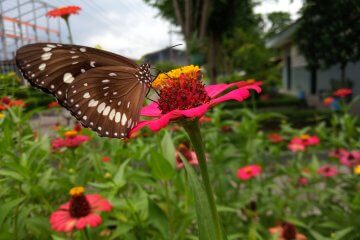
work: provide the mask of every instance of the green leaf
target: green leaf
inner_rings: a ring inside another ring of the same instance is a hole
[[[7,216],[13,208],[20,204],[21,202],[25,200],[25,197],[21,197],[10,201],[3,204],[1,204],[0,209],[0,226],[1,226],[4,220],[5,220]]]
[[[349,227],[335,232],[333,233],[332,234],[332,238],[338,240],[342,239],[349,233],[353,230],[353,227]]]
[[[309,230],[310,234],[314,237],[315,240],[328,240],[330,239],[323,236],[319,233],[313,230]]]
[[[216,228],[211,212],[209,203],[206,194],[205,190],[202,184],[199,180],[194,170],[181,155],[181,159],[183,162],[189,179],[189,183],[193,193],[195,200],[195,206],[198,225],[199,235],[199,240],[210,240],[217,239],[215,230]]]
[[[165,134],[161,141],[161,148],[164,158],[169,161],[171,165],[175,168],[176,165],[175,152],[176,151],[172,140],[170,135],[168,131],[165,131]]]
[[[154,177],[161,180],[168,180],[172,178],[175,175],[176,171],[175,169],[168,160],[166,160],[164,156],[161,154],[155,151],[153,151],[152,154],[152,156],[150,164],[152,172],[153,177]]]
[[[114,183],[120,188],[126,184],[125,174],[124,176],[125,169],[130,160],[129,158],[128,160],[127,160],[121,164],[113,179]]]

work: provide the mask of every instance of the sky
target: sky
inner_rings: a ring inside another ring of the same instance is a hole
[[[77,5],[82,8],[80,14],[71,16],[70,21],[75,44],[90,46],[100,45],[103,49],[136,59],[146,54],[169,46],[183,43],[182,35],[175,33],[180,31],[179,27],[171,26],[169,22],[159,16],[158,10],[149,6],[142,0],[41,0],[55,6]],[[297,12],[301,6],[302,0],[263,0],[261,4],[255,8],[255,12],[265,14],[274,11],[285,11],[290,12],[293,19],[297,19]],[[61,31],[63,34],[63,40],[66,41],[67,30],[64,23],[61,19]],[[5,0],[4,6],[9,7],[17,2],[11,0]],[[45,24],[46,18],[44,17],[38,20],[39,25]],[[51,25],[55,27],[58,24],[56,20],[51,19]],[[171,37],[168,33],[172,31]],[[185,48],[183,45],[178,48]],[[39,12],[38,14],[45,14]]]

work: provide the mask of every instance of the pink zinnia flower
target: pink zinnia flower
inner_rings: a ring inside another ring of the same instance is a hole
[[[280,240],[307,240],[307,238],[305,235],[298,233],[296,227],[290,223],[286,222],[285,222],[280,225],[275,226],[268,229],[269,233],[276,236],[277,237],[273,239]]]
[[[283,141],[284,140],[282,136],[276,133],[270,133],[272,134],[268,134],[267,137],[272,143],[279,143]]]
[[[112,210],[112,205],[108,201],[97,194],[92,194],[84,195],[84,187],[75,187],[70,190],[71,200],[66,203],[61,205],[59,209],[51,214],[50,219],[51,228],[56,231],[61,232],[70,232],[76,229],[80,230],[85,228],[86,226],[95,227],[102,223],[102,217],[98,214],[103,211],[107,212]]]
[[[85,135],[78,135],[78,132],[74,130],[70,130],[70,131],[65,132],[65,138],[57,138],[53,140],[52,139],[51,145],[53,150],[57,150],[57,149],[65,147],[70,148],[75,148],[86,142],[90,140],[90,137]]]
[[[177,169],[180,169],[184,167],[184,163],[182,161],[180,157],[180,154],[182,154],[186,160],[187,160],[190,165],[198,165],[199,163],[195,152],[190,150],[188,146],[184,144],[180,144],[177,150],[176,157],[176,161]]]
[[[338,172],[337,168],[334,167],[329,165],[325,165],[323,166],[322,166],[317,170],[318,174],[322,175],[324,177],[330,177],[335,176],[339,173]]]
[[[344,98],[347,96],[352,94],[352,89],[348,88],[341,88],[339,89],[335,91],[334,91],[333,95],[337,97]]]
[[[288,149],[293,152],[300,152],[305,150],[305,145],[304,145],[302,140],[298,138],[293,138],[295,139],[292,139],[290,143],[288,145]]]
[[[237,176],[240,179],[245,181],[255,177],[259,175],[262,171],[262,170],[261,166],[254,164],[253,165],[249,165],[238,169]]]
[[[331,157],[338,158],[338,159],[343,156],[348,154],[348,151],[342,148],[338,148],[340,149],[333,150],[329,152],[329,157]]]
[[[355,151],[344,152],[339,158],[341,163],[346,166],[351,167],[355,166],[359,164],[360,164],[360,151],[354,150]]]
[[[133,133],[146,126],[153,131],[157,131],[167,126],[169,122],[188,118],[192,119],[201,117],[212,107],[223,102],[231,100],[242,101],[250,96],[250,89],[261,93],[260,82],[251,83],[241,82],[204,86],[201,80],[201,73],[199,68],[194,66],[189,66],[178,69],[174,69],[166,74],[160,74],[157,79],[151,85],[159,90],[159,97],[158,101],[142,108],[141,113],[142,116],[150,117],[151,119],[143,121],[131,130],[130,137]],[[225,93],[228,89],[234,89]]]

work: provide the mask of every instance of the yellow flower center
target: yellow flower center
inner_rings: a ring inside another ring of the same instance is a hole
[[[79,196],[83,195],[84,191],[84,187],[80,186],[76,186],[78,187],[74,187],[70,189],[69,194],[74,197],[75,196]]]
[[[354,167],[354,173],[358,175],[360,175],[360,165],[358,165]]]
[[[66,137],[75,137],[76,136],[78,132],[74,130],[69,130],[71,131],[66,131],[65,134]]]
[[[4,118],[6,116],[4,114],[0,113],[0,119]]]
[[[185,75],[188,79],[197,79],[200,73],[200,69],[198,66],[190,65],[189,66],[185,66],[180,68],[174,69],[166,73],[160,73],[154,81],[153,80],[152,87],[153,87],[157,89],[160,89],[168,85],[169,80],[174,82],[175,81],[179,81],[181,76],[181,75]]]
[[[300,138],[304,140],[306,140],[310,138],[310,135],[306,134],[302,134],[301,136],[300,134]]]

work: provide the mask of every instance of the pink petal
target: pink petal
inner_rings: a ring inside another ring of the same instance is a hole
[[[250,96],[250,94],[249,90],[245,88],[240,88],[242,89],[237,89],[229,92],[224,95],[217,98],[211,100],[210,102],[211,106],[213,106],[223,102],[231,100],[242,101]]]
[[[231,83],[233,84],[218,84],[205,86],[205,89],[207,93],[210,97],[210,98],[214,98],[215,97],[227,89],[235,85],[235,83]]]
[[[63,232],[67,232],[72,231],[77,221],[76,220],[76,219],[71,217],[68,211],[58,210],[51,214],[50,219],[51,228],[56,231]]]
[[[156,117],[161,116],[161,112],[159,108],[158,109],[158,104],[154,102],[142,108],[140,113],[142,117],[143,116]]]
[[[97,194],[88,194],[90,195],[86,195],[87,200],[88,200],[91,207],[93,211],[111,211],[112,207],[112,206],[108,200],[104,198]]]
[[[80,230],[84,228],[88,225],[91,227],[95,227],[101,224],[102,222],[102,220],[100,216],[96,214],[92,213],[90,213],[90,214],[79,219],[78,220],[77,225],[76,223],[76,228]]]

